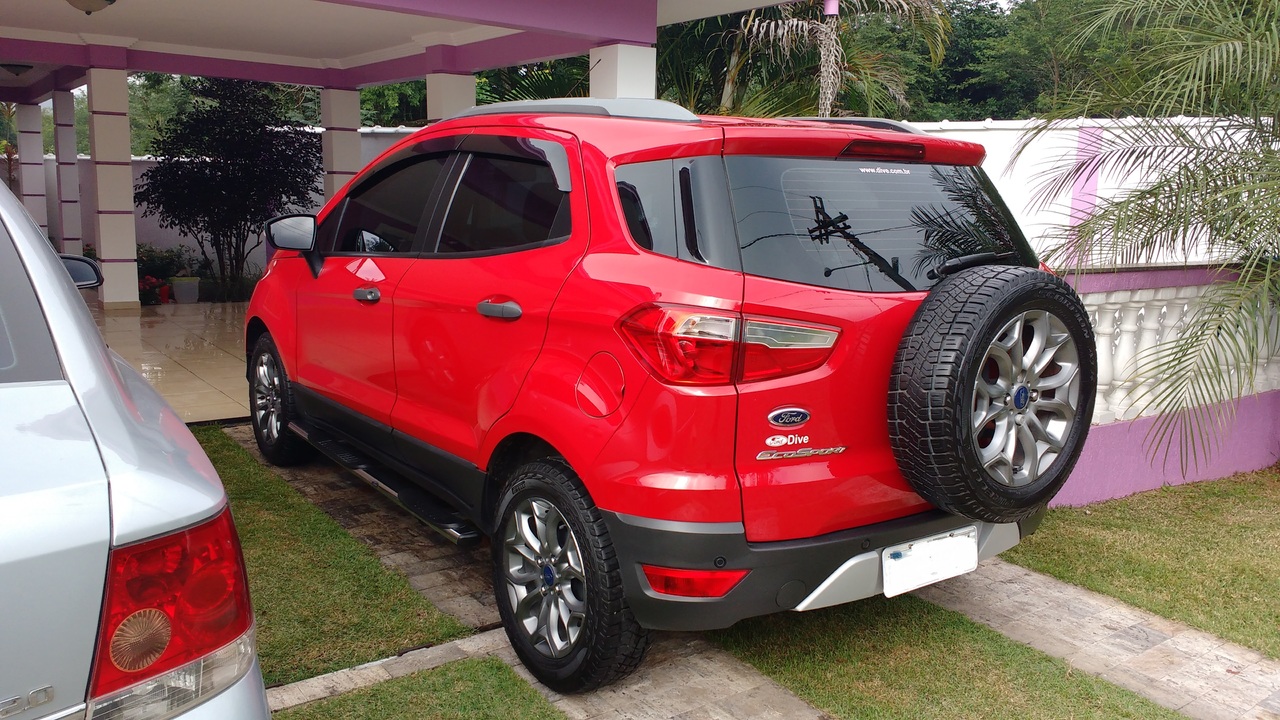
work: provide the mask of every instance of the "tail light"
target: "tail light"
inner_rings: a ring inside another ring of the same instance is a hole
[[[255,653],[251,607],[241,551],[228,508],[213,519],[182,531],[112,550],[109,559],[106,594],[92,673],[90,719],[143,720],[166,718],[199,703],[238,681],[251,667]]]
[[[641,565],[647,580],[654,591],[658,593],[683,597],[717,598],[725,596],[750,572],[746,569],[712,570],[696,570],[669,568],[648,565]]]
[[[779,378],[818,368],[829,359],[839,334],[838,329],[756,317],[743,318],[740,314],[699,308],[665,305],[645,305],[623,318],[619,325],[620,332],[641,359],[665,382],[680,385],[712,386]]]
[[[667,382],[684,385],[727,385],[733,382],[733,369],[737,347],[739,316],[735,314],[710,312],[702,309],[670,306],[645,306],[624,318],[620,326],[622,333],[639,355]]]
[[[749,382],[787,376],[818,368],[825,363],[833,351],[839,331],[829,328],[778,323],[754,319],[748,319],[744,329],[742,381]]]

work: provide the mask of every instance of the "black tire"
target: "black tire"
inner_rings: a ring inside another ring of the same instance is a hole
[[[1062,487],[1078,458],[1091,423],[1097,379],[1096,347],[1087,312],[1072,288],[1051,273],[1027,267],[979,266],[943,278],[917,310],[899,346],[891,376],[888,407],[891,442],[900,470],[917,493],[943,510],[979,520],[1004,524],[1024,519],[1048,503]],[[1037,372],[1027,367],[1039,358],[1045,365]]]
[[[267,461],[277,466],[290,466],[300,464],[313,456],[314,448],[288,428],[289,423],[297,420],[297,414],[287,374],[270,333],[264,333],[256,341],[250,356],[249,377],[249,398],[252,427],[259,450]]]
[[[640,664],[651,640],[648,631],[638,624],[625,599],[620,567],[603,519],[571,468],[560,458],[547,458],[518,467],[506,482],[497,507],[499,522],[492,546],[494,588],[501,619],[512,646],[526,668],[545,685],[560,693],[580,692],[606,685],[631,674]],[[546,514],[553,522],[544,526],[557,528],[546,558],[520,535],[518,513],[528,519],[550,506],[561,520]],[[583,617],[566,622],[562,640],[569,640],[556,651],[550,636],[561,634],[558,627],[539,636],[540,627],[531,628],[525,623],[541,624],[541,617],[527,618],[534,604],[545,609],[548,603],[554,608],[581,608]],[[577,545],[580,568],[563,569],[555,561],[542,565],[552,555],[572,556],[572,552],[555,554],[555,548],[571,548]],[[523,545],[538,561],[511,549],[514,543]],[[529,599],[528,607],[521,610],[520,593]],[[515,583],[510,576],[520,576],[525,582]],[[576,636],[568,628],[576,622]]]

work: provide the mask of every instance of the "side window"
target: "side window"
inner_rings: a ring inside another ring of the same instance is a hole
[[[497,252],[531,247],[567,237],[570,233],[570,194],[560,190],[551,167],[544,163],[507,157],[474,154],[469,157],[445,219],[437,253]]]
[[[732,217],[728,186],[722,159],[718,156],[700,156],[673,160],[663,160],[621,165],[615,169],[615,180],[620,204],[632,239],[643,249],[680,259],[732,270],[741,270],[741,264],[735,229],[728,219]]]
[[[329,239],[326,226],[320,228],[319,235],[336,253],[401,254],[412,252],[426,209],[427,202],[446,165],[447,155],[414,156],[385,168],[353,191],[347,198],[337,221],[335,236]]]
[[[672,257],[678,256],[676,186],[674,180],[674,168],[671,159],[618,166],[615,171],[618,194],[631,237],[641,248]]]
[[[4,225],[0,223],[0,383],[58,380],[64,377],[44,316],[22,262]]]

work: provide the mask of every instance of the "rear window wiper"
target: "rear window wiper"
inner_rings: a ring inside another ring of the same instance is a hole
[[[980,252],[961,256],[949,259],[942,263],[935,269],[928,271],[927,276],[929,280],[936,280],[947,275],[952,274],[961,270],[977,266],[1003,262],[1015,258],[1017,253],[1011,252],[1000,253],[988,252]]]

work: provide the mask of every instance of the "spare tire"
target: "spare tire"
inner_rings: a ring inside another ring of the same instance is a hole
[[[1062,487],[1078,458],[1090,426],[1096,390],[1096,348],[1088,314],[1073,289],[1053,274],[1029,267],[981,266],[960,271],[941,280],[918,308],[900,344],[891,376],[888,407],[891,441],[899,469],[916,492],[941,509],[978,520],[1005,524],[1026,518],[1048,503]]]

